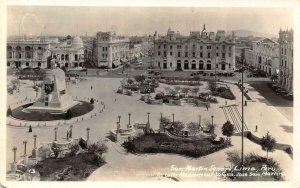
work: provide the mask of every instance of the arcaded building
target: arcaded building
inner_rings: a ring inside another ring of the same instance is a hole
[[[293,93],[293,31],[292,29],[290,30],[286,30],[284,31],[280,30],[279,35],[279,52],[280,50],[279,57],[280,61],[279,72],[279,84],[288,91],[292,93]]]
[[[71,36],[67,36],[66,39],[61,42],[51,49],[52,55],[52,59],[54,59],[57,65],[61,67],[71,68],[78,67],[83,67],[84,61],[85,63],[84,54],[84,47],[82,39],[78,36],[72,38]]]
[[[44,39],[35,40],[31,39],[29,40],[25,39],[21,39],[19,40],[7,41],[7,68],[26,68],[24,67],[34,68],[38,67],[43,68],[47,68],[47,59],[50,55],[50,44],[49,42],[44,40]]]
[[[252,49],[246,49],[245,52],[245,60],[247,64],[257,69],[257,70],[261,70],[265,72],[269,75],[276,75],[279,70],[279,44],[276,42],[268,38],[266,38],[261,40],[253,42]]]
[[[177,32],[173,31],[169,29],[166,36],[162,36],[158,37],[154,40],[154,59],[151,65],[162,70],[174,70],[178,69],[189,70],[214,71],[222,72],[226,72],[234,71],[235,67],[235,38],[234,33],[228,36],[225,35],[225,31],[217,31],[217,33],[211,32],[207,32],[204,24],[203,31],[194,31],[190,32],[189,36],[184,36]]]
[[[121,61],[127,61],[128,57],[129,49],[129,40],[128,38],[123,36],[119,36],[114,32],[97,32],[96,39],[96,59],[98,67],[114,68],[118,66],[123,62]]]

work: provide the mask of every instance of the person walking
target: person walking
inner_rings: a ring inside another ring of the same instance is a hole
[[[258,126],[256,124],[255,131],[256,132],[257,132]]]
[[[91,86],[91,91],[93,88],[93,86]]]
[[[247,101],[246,100],[244,104],[245,104],[246,107],[247,105]]]
[[[30,124],[29,129],[28,133],[29,132],[32,132],[32,128]]]
[[[225,100],[225,105],[227,105],[227,100]]]

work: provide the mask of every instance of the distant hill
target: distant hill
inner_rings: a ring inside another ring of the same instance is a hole
[[[232,30],[234,31],[236,36],[241,37],[245,37],[249,36],[260,37],[273,38],[275,38],[273,37],[278,38],[278,36],[273,34],[269,34],[258,32],[253,31],[249,30],[245,30],[241,29],[242,30]],[[231,31],[227,31],[226,34],[230,34],[233,32]]]

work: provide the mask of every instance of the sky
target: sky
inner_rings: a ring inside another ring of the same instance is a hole
[[[148,7],[144,8],[132,7],[83,7],[31,6],[9,6],[7,9],[7,32],[9,36],[14,35],[31,35],[58,35],[62,36],[71,35],[82,35],[95,36],[97,31],[115,31],[119,34],[128,36],[149,34],[153,35],[156,30],[160,34],[166,34],[169,27],[173,30],[178,31],[183,34],[187,34],[191,31],[202,30],[203,24],[206,24],[206,30],[215,32],[218,30],[224,30],[228,31],[241,29],[250,30],[263,33],[277,35],[280,28],[292,28],[293,24],[293,14],[292,9],[286,8],[192,8],[157,8],[159,7],[152,8]]]

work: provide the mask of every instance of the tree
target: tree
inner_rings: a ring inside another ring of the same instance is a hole
[[[174,89],[177,93],[178,92],[181,90],[181,87],[179,86],[175,86]]]
[[[222,134],[227,137],[226,143],[228,144],[229,139],[227,138],[230,137],[233,135],[234,131],[234,125],[229,121],[228,121],[224,123],[222,127]]]
[[[185,88],[182,88],[182,94],[183,92],[186,96],[190,90],[191,89],[187,87],[183,87]]]
[[[194,87],[192,90],[193,93],[196,94],[199,92],[200,88],[198,87]]]
[[[196,133],[196,131],[200,129],[199,123],[194,122],[190,122],[187,126],[188,129],[192,132]]]
[[[132,79],[128,79],[127,82],[129,85],[133,84],[134,81]]]
[[[261,140],[261,144],[262,150],[266,151],[267,153],[267,159],[268,157],[268,152],[273,152],[274,150],[274,149],[276,142],[275,138],[272,137],[269,133],[268,131],[267,134],[264,136],[263,137]]]
[[[144,75],[137,75],[135,76],[134,77],[137,82],[142,82],[146,79]]]
[[[173,89],[171,89],[168,91],[168,95],[172,96],[176,96],[177,92]]]
[[[176,120],[173,124],[173,128],[177,131],[180,131],[185,127],[183,122],[177,121]]]
[[[65,118],[67,120],[71,119],[72,117],[72,113],[70,109],[68,110],[67,111]]]
[[[12,115],[12,111],[9,105],[9,108],[7,110],[7,116],[11,116]]]

